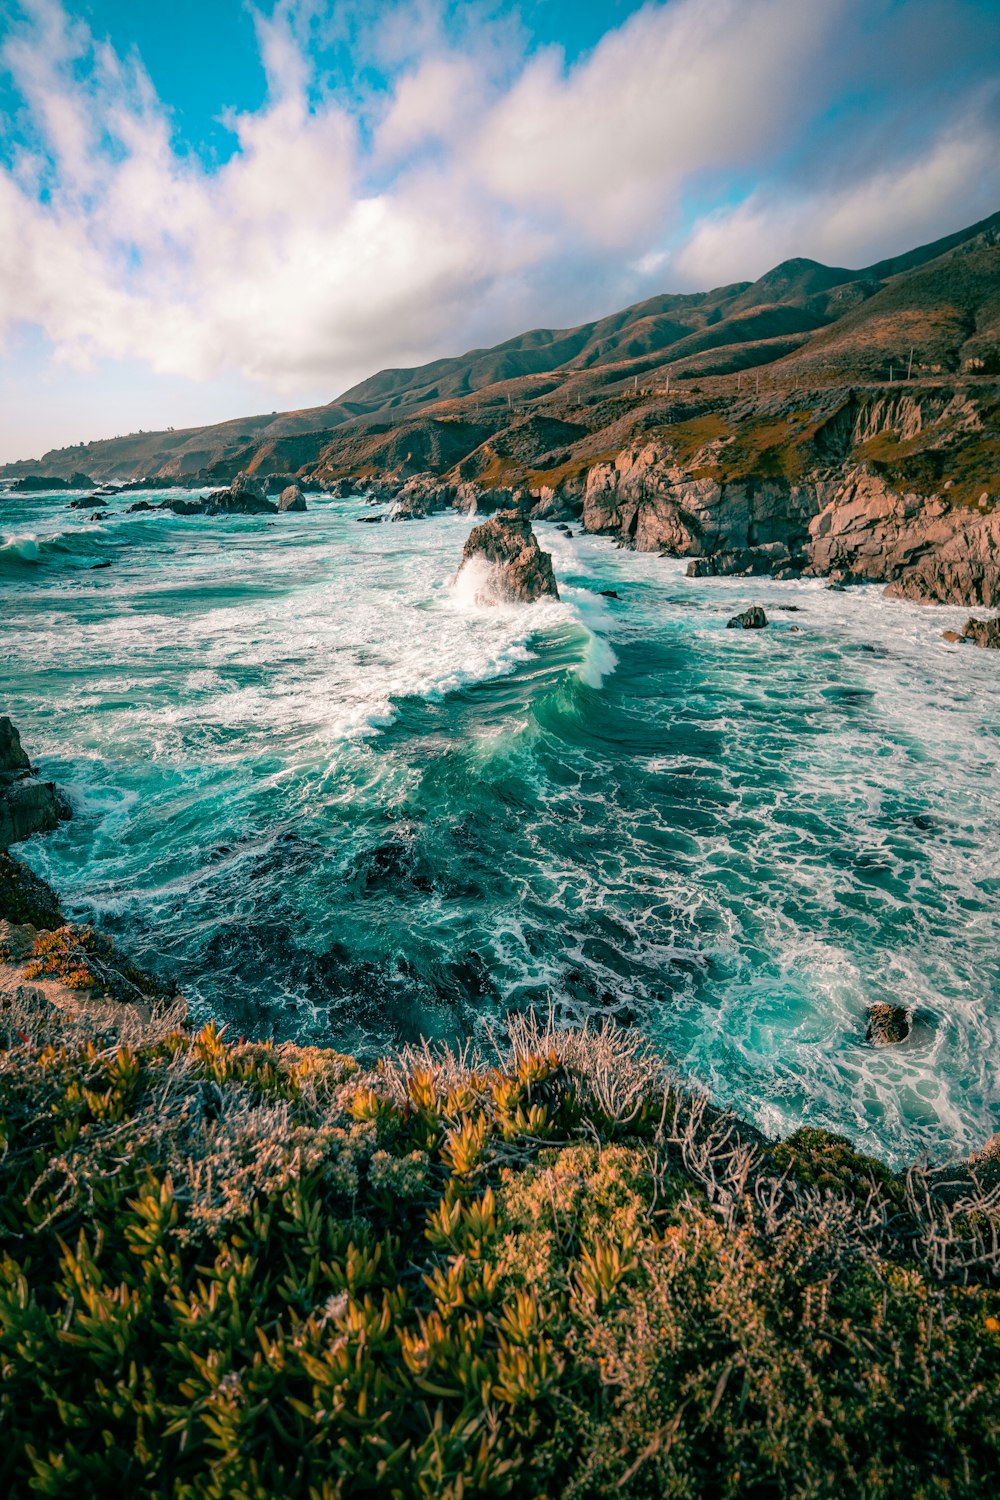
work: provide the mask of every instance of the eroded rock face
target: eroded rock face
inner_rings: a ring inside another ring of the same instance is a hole
[[[472,530],[464,547],[460,575],[467,569],[482,568],[483,576],[476,590],[477,603],[532,602],[543,597],[559,598],[550,555],[542,551],[526,516],[519,511],[509,510],[498,513]]]
[[[305,512],[308,508],[302,491],[298,484],[292,484],[283,489],[279,497],[278,508],[279,512]]]
[[[71,817],[69,804],[53,783],[41,781],[34,776],[29,760],[21,745],[18,731],[9,718],[3,716],[0,720],[0,851],[39,832],[52,831],[61,820]]]
[[[887,1002],[879,1002],[869,1007],[867,1014],[868,1023],[866,1033],[866,1039],[874,1045],[880,1046],[897,1044],[905,1040],[910,1030],[910,1019],[905,1009]]]

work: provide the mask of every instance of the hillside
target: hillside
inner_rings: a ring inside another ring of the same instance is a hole
[[[913,349],[912,377],[921,382],[948,380],[976,361],[986,374],[1000,367],[1000,213],[957,234],[861,270],[827,267],[805,259],[788,260],[758,279],[695,294],[658,296],[574,329],[534,329],[495,346],[410,369],[384,369],[320,408],[243,417],[209,427],[130,435],[52,452],[0,468],[0,479],[39,473],[65,478],[81,471],[102,482],[155,477],[207,482],[230,478],[241,470],[304,474],[318,467],[342,471],[350,451],[357,453],[359,470],[382,462],[376,439],[425,414],[470,425],[470,433],[502,430],[525,408],[564,416],[569,408],[590,408],[631,389],[649,405],[669,383],[709,380],[714,393],[737,392],[762,376],[772,389],[886,382],[906,372]],[[445,442],[437,472],[460,460],[455,442]],[[406,466],[406,440],[387,443],[389,460]],[[588,412],[587,427],[591,431],[602,412]]]

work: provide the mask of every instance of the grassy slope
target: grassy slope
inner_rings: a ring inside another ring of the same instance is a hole
[[[242,469],[307,469],[315,465],[341,432],[363,449],[372,425],[404,427],[433,408],[475,416],[484,404],[501,420],[509,397],[519,403],[557,400],[564,406],[592,401],[637,379],[652,390],[662,386],[667,377],[732,379],[739,371],[762,367],[787,384],[846,382],[887,377],[889,360],[902,361],[915,344],[921,365],[957,369],[963,357],[993,354],[997,347],[996,236],[1000,214],[959,234],[858,272],[799,259],[785,262],[753,283],[739,283],[702,294],[657,296],[602,319],[567,330],[535,329],[500,344],[412,369],[384,369],[325,406],[303,411],[255,415],[205,428],[134,435],[47,454],[35,463],[8,465],[1,473],[37,471],[67,476],[79,468],[103,479],[204,472],[221,479]],[[357,452],[355,472],[363,471],[363,453]]]

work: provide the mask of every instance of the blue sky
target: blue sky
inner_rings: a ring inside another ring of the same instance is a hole
[[[418,363],[543,324],[565,326],[663,290],[690,290],[753,277],[792,254],[855,267],[946,233],[1000,208],[1000,14],[997,0],[692,0],[443,4],[438,0],[175,0],[169,5],[103,0],[0,0],[0,462],[87,438],[323,402],[383,365]]]

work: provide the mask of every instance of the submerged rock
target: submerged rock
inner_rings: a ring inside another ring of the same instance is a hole
[[[762,607],[758,606],[753,606],[729,619],[727,623],[727,628],[757,629],[764,628],[768,623],[766,615]]]
[[[868,1023],[866,1031],[866,1039],[873,1044],[879,1046],[898,1044],[906,1039],[910,1031],[910,1019],[905,1009],[888,1002],[879,1002],[869,1007],[867,1013]]]
[[[559,598],[550,555],[542,551],[528,519],[522,512],[512,510],[499,512],[470,532],[464,548],[460,573],[471,565],[485,564],[489,570],[476,594],[477,603],[532,602],[542,597]]]
[[[50,831],[62,820],[72,816],[69,804],[53,783],[40,781],[34,776],[30,762],[22,747],[17,729],[9,718],[0,716],[0,851],[39,832]]]
[[[278,507],[279,512],[305,512],[308,508],[302,491],[298,484],[291,484],[282,490],[279,498]]]

